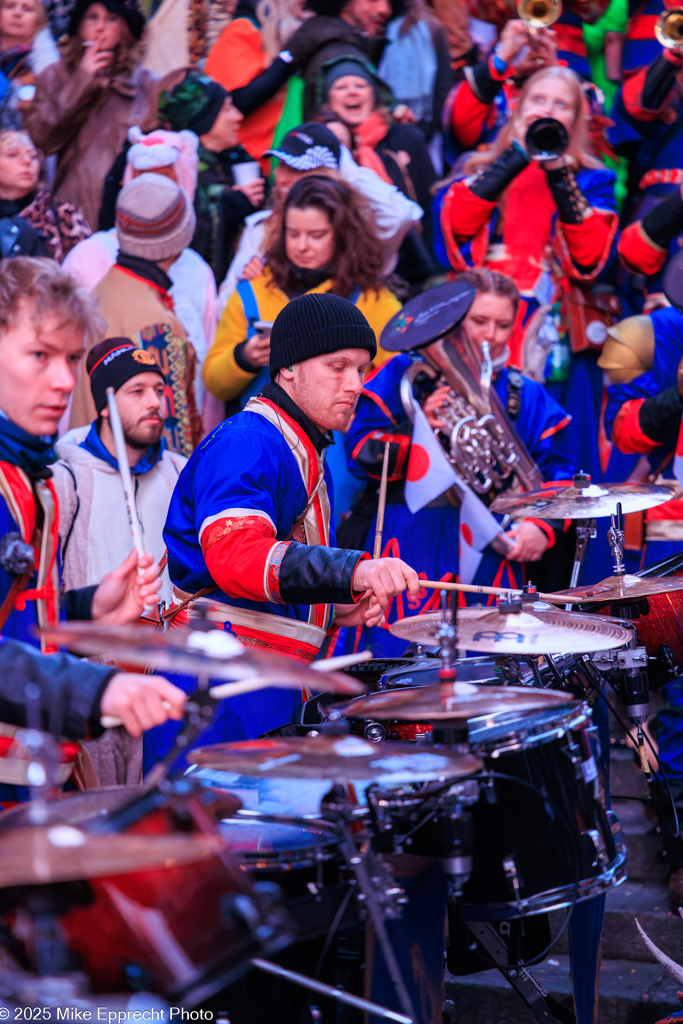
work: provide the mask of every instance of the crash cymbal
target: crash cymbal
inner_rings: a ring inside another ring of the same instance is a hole
[[[521,611],[506,611],[504,606],[497,608],[466,608],[458,611],[456,647],[461,650],[499,655],[508,655],[592,653],[597,650],[617,648],[627,643],[632,635],[628,628],[601,616],[553,610],[534,610],[527,606],[519,605]],[[390,633],[402,639],[432,645],[439,643],[439,630],[442,620],[442,612],[431,612],[397,621],[390,626]]]
[[[0,834],[8,829],[15,829],[26,826],[66,824],[82,827],[86,831],[90,831],[111,814],[145,794],[145,788],[141,785],[114,785],[80,792],[62,793],[47,801],[31,801],[21,803],[10,809],[0,813]],[[220,817],[236,814],[241,805],[240,798],[222,789],[216,793],[220,800]]]
[[[212,629],[206,632],[184,627],[165,631],[139,626],[108,626],[86,621],[66,623],[37,630],[38,634],[48,642],[82,655],[103,655],[119,663],[173,673],[204,677],[219,681],[251,681],[255,687],[265,685],[279,688],[296,689],[307,687],[312,690],[354,695],[366,692],[364,685],[340,673],[314,671],[304,663],[278,654],[244,647],[235,636],[221,629]]]
[[[615,514],[617,501],[621,503],[624,514],[649,509],[670,500],[675,494],[673,487],[661,485],[637,484],[589,484],[585,486],[577,486],[573,484],[556,484],[540,490],[499,496],[490,507],[492,512],[519,517],[523,516],[568,519],[596,518]]]
[[[69,823],[11,829],[0,835],[0,888],[106,877],[132,873],[143,869],[168,868],[181,864],[202,861],[225,851],[225,845],[217,835],[170,834],[150,835],[122,834],[92,835]]]
[[[320,735],[227,743],[197,749],[187,755],[189,761],[205,768],[255,777],[266,776],[302,779],[340,781],[376,781],[384,783],[423,782],[447,778],[461,778],[472,774],[481,768],[481,761],[472,755],[420,747],[414,744],[386,743],[371,743],[355,735],[325,736]]]
[[[583,586],[559,592],[554,596],[572,598],[575,603],[593,603],[606,604],[620,602],[634,601],[656,595],[683,590],[683,578],[643,578],[633,575],[626,575],[609,577],[595,584]]]
[[[577,704],[565,692],[522,687],[487,685],[455,681],[455,683],[438,683],[406,689],[373,693],[335,706],[335,711],[349,718],[408,721],[456,721],[508,712],[520,712],[549,709],[562,704]]]

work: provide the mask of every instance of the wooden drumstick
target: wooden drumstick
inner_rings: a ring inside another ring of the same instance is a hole
[[[444,590],[452,590],[464,592],[498,596],[515,595],[523,595],[522,590],[511,588],[490,587],[479,585],[427,580],[420,579],[420,586],[427,589]],[[550,593],[543,593],[539,592],[535,595],[538,600],[550,603],[563,604],[576,603],[576,598],[563,597]]]
[[[388,465],[391,441],[385,441],[383,460],[379,493],[379,498],[373,556],[374,560],[381,556],[382,546],[382,539],[388,478]]]
[[[272,685],[272,680],[254,676],[238,681],[219,684],[209,689],[209,694],[213,699],[218,700],[254,691]],[[331,671],[340,671],[344,669],[370,660],[373,656],[369,650],[317,661],[310,665],[310,669],[323,675]],[[103,728],[113,728],[123,724],[121,719],[113,716],[106,715],[101,717],[101,724]],[[166,711],[171,711],[171,705],[164,700],[162,704]]]
[[[114,387],[107,387],[106,392],[110,423],[115,445],[118,465],[123,487],[126,507],[134,546],[139,556],[143,555],[144,551],[140,527],[135,506],[133,485],[127,456],[122,424],[116,401]]]

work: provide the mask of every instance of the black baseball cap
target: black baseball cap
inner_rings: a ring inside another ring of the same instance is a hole
[[[325,167],[334,170],[338,170],[341,156],[341,148],[339,140],[329,128],[319,122],[308,122],[288,132],[276,147],[269,149],[263,156],[273,156],[296,171],[308,171]]]

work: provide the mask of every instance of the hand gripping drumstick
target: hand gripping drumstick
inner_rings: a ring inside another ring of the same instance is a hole
[[[379,491],[379,498],[373,556],[374,559],[381,557],[383,527],[386,502],[386,497],[388,478],[388,465],[391,442],[386,441],[384,447],[383,461]]]
[[[110,422],[116,450],[116,455],[124,492],[125,503],[134,546],[140,558],[144,553],[141,532],[135,506],[133,485],[126,450],[122,424],[116,401],[114,387],[107,387],[106,392]]]
[[[272,680],[257,676],[239,681],[223,683],[210,688],[208,694],[214,700],[218,700],[257,690],[272,685]],[[364,651],[353,654],[343,655],[318,661],[308,667],[322,674],[333,671],[340,671],[348,667],[370,660],[372,656],[371,651]],[[114,716],[104,715],[101,719],[102,728],[112,728],[122,725],[122,720]],[[163,706],[167,711],[171,709],[171,705],[164,701]]]

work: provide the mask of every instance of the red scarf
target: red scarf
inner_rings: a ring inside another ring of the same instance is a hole
[[[373,112],[364,123],[354,129],[354,136],[356,147],[357,162],[361,166],[374,170],[386,183],[393,184],[380,157],[376,151],[376,146],[387,136],[387,127],[385,118],[380,112]]]

